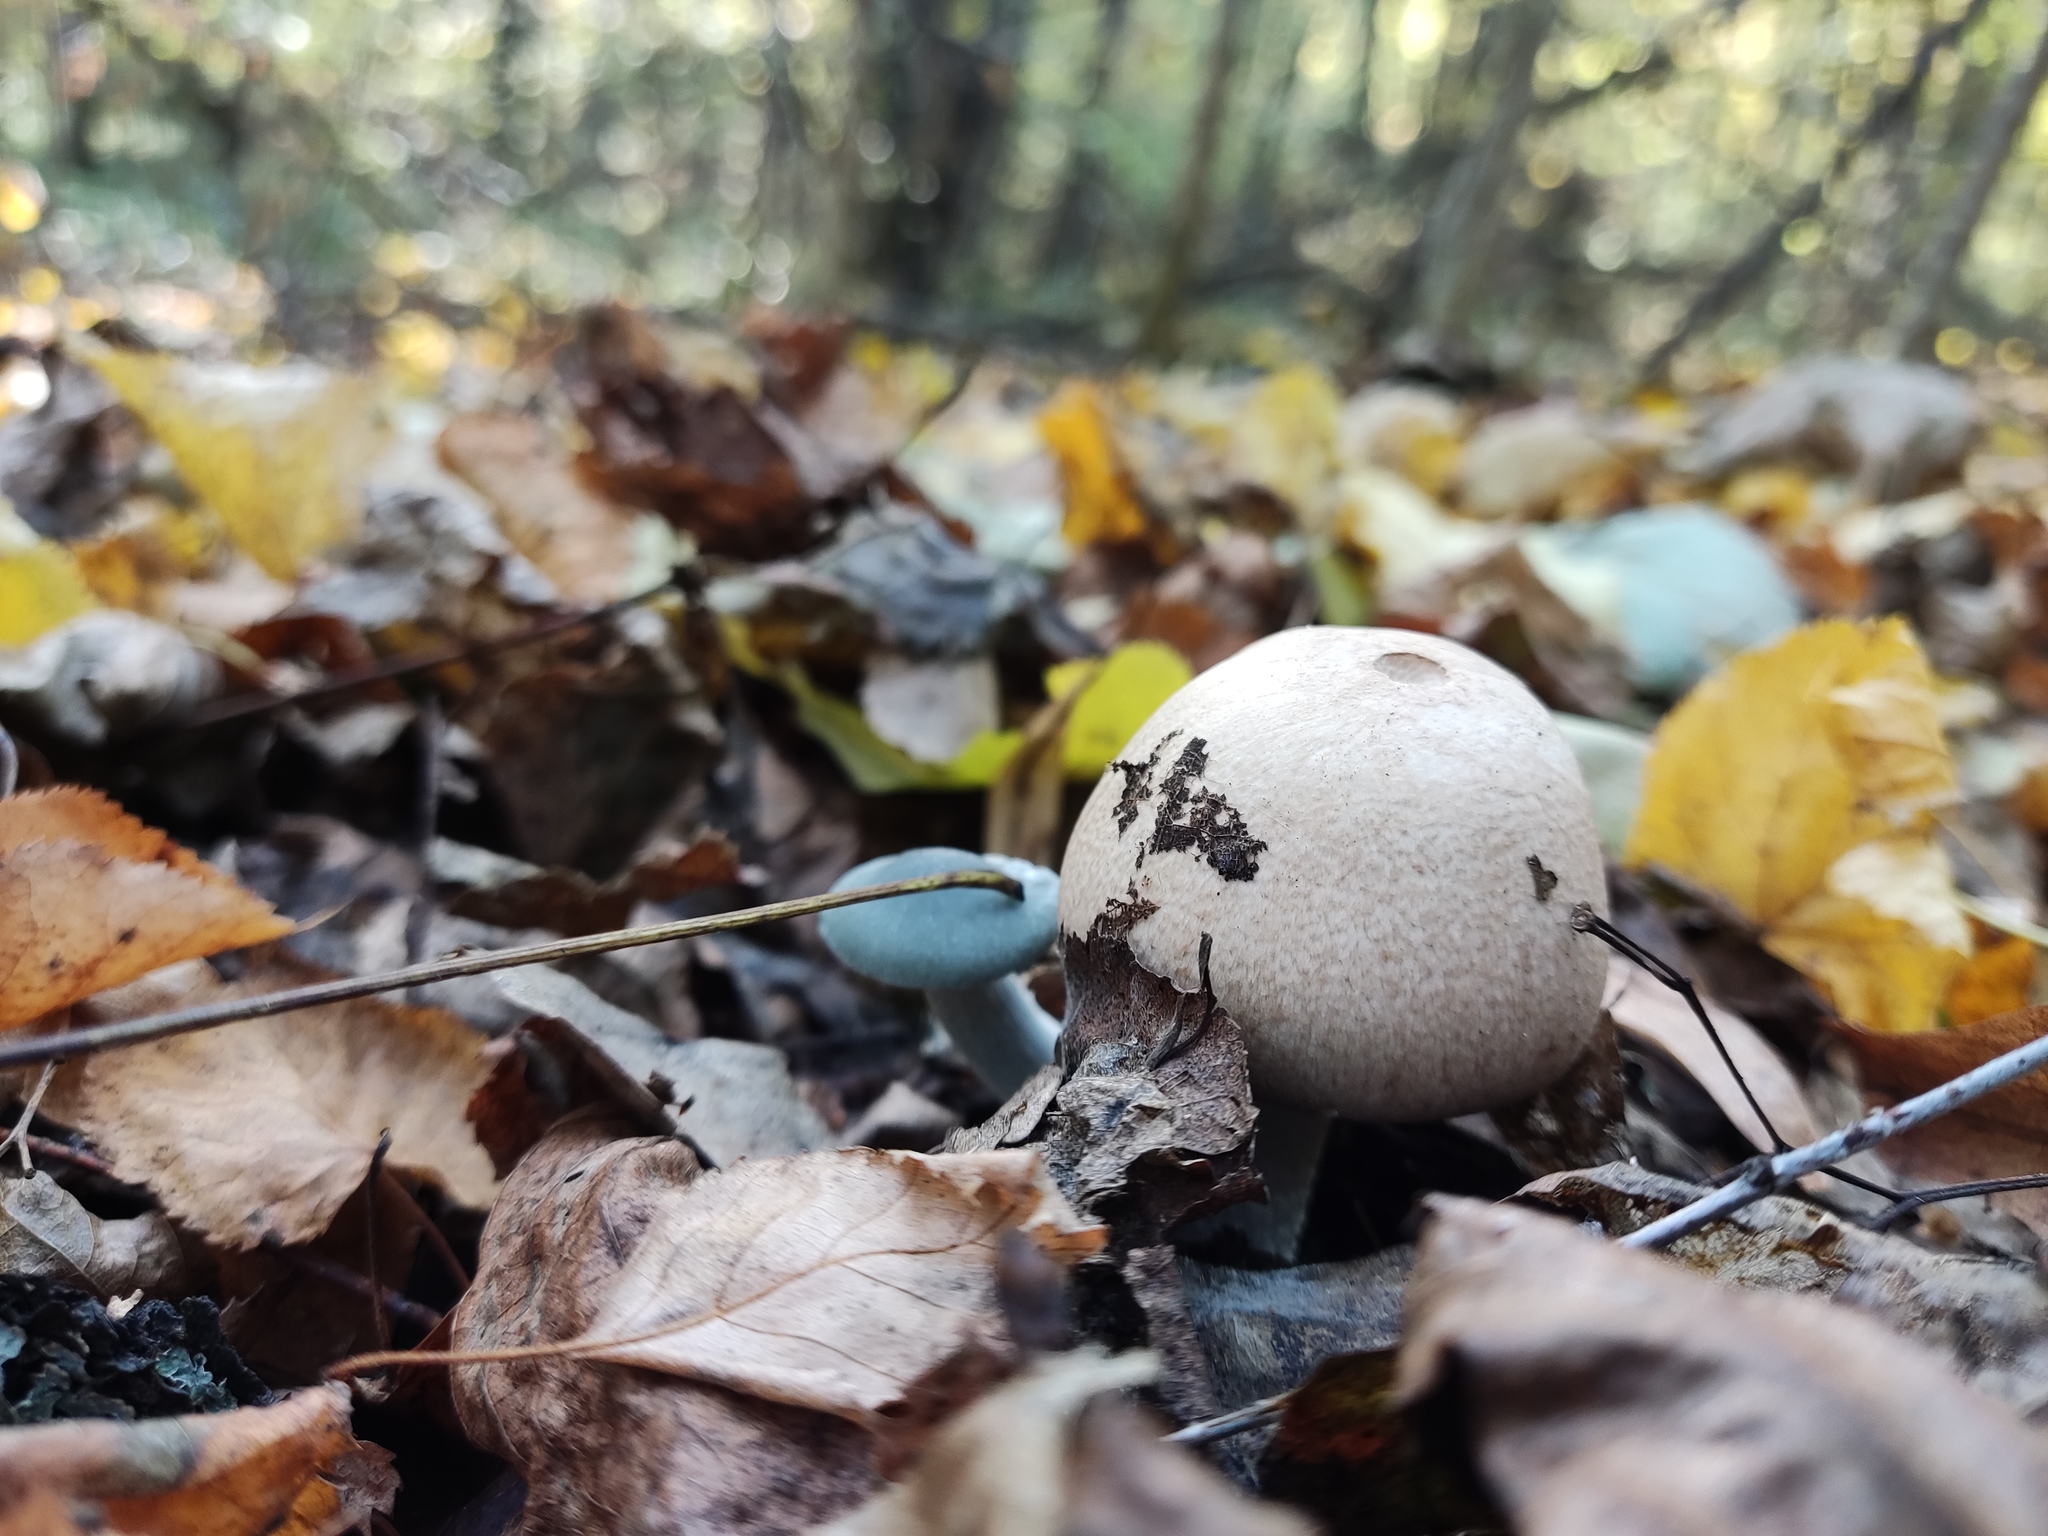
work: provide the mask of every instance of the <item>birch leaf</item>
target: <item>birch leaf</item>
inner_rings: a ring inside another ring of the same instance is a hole
[[[940,1376],[975,1371],[977,1357],[1007,1357],[1008,1345],[995,1291],[995,1261],[1003,1232],[1015,1226],[1056,1257],[1072,1263],[1101,1248],[1103,1229],[1081,1223],[1046,1177],[1035,1152],[926,1155],[852,1148],[742,1163],[666,1193],[601,1313],[584,1336],[592,1356],[713,1383],[769,1400],[826,1412],[879,1428],[900,1421]]]

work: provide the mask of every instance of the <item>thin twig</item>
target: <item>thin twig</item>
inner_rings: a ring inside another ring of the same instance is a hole
[[[2048,1174],[2031,1174],[1944,1186],[1914,1192],[1900,1198],[1870,1224],[1872,1230],[1882,1232],[1907,1215],[1927,1205],[1984,1195],[2048,1187]]]
[[[953,888],[985,888],[1022,900],[1022,887],[1016,880],[993,871],[967,869],[764,905],[731,913],[562,940],[531,946],[463,955],[371,976],[349,978],[55,1034],[13,1039],[0,1044],[0,1068],[60,1061],[250,1019],[263,1018],[397,990],[527,965],[540,964],[734,930],[891,897]]]
[[[1771,1142],[1774,1153],[1788,1150],[1791,1145],[1777,1130],[1741,1073],[1690,979],[1582,903],[1573,910],[1572,925],[1577,931],[1592,934],[1638,965],[1671,990],[1682,996],[1705,1032]]]
[[[1259,1400],[1208,1419],[1197,1421],[1162,1437],[1166,1443],[1196,1446],[1208,1444],[1255,1429],[1279,1417],[1298,1389],[1291,1390]]]
[[[196,729],[262,714],[346,692],[370,684],[387,681],[514,649],[603,621],[616,614],[642,604],[675,588],[676,576],[656,587],[587,612],[547,620],[511,635],[449,647],[427,655],[393,660],[339,674],[294,693],[235,697],[200,706],[173,724],[178,729]]]
[[[392,1131],[387,1127],[382,1129],[372,1157],[365,1183],[365,1228],[366,1270],[371,1282],[371,1306],[375,1339],[380,1350],[389,1350],[391,1342],[389,1320],[382,1302],[382,1286],[376,1281],[379,1274],[376,1239],[376,1192],[383,1173],[384,1161],[392,1145]]]
[[[106,1177],[115,1177],[113,1166],[109,1162],[93,1153],[58,1141],[35,1135],[24,1135],[23,1140],[29,1151],[38,1157],[76,1167],[83,1171]]]
[[[28,1141],[28,1132],[56,1069],[56,1062],[46,1062],[34,1088],[16,1123],[4,1141],[0,1143],[0,1160],[4,1160],[7,1149],[11,1146],[17,1150],[24,1174],[33,1173],[33,1168]]]
[[[386,1313],[405,1320],[429,1334],[442,1320],[440,1314],[388,1287],[377,1285],[337,1262],[302,1249],[265,1244],[264,1251],[289,1265],[315,1277],[362,1296],[376,1295]]]
[[[1901,1104],[1873,1112],[1843,1129],[1810,1144],[1772,1156],[1760,1156],[1744,1164],[1733,1181],[1685,1207],[1618,1240],[1624,1247],[1661,1248],[1790,1185],[1808,1173],[1830,1170],[1831,1165],[1901,1133],[1931,1122],[1976,1099],[2048,1065],[2048,1036],[2043,1036]]]

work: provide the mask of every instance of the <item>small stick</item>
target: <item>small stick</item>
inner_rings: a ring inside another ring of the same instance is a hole
[[[182,719],[171,723],[171,729],[196,729],[266,713],[342,693],[369,684],[386,681],[510,650],[604,620],[674,589],[677,579],[673,576],[658,587],[586,612],[550,619],[508,636],[449,647],[425,656],[393,660],[343,673],[291,694],[268,694],[221,699],[197,708]]]
[[[1901,1104],[1873,1112],[1841,1130],[1808,1145],[1771,1156],[1759,1156],[1742,1165],[1733,1181],[1667,1216],[1619,1239],[1623,1247],[1656,1249],[1695,1232],[1791,1184],[1809,1172],[1825,1171],[1833,1164],[1903,1132],[1924,1125],[2048,1065],[2048,1036],[2042,1036]]]
[[[967,870],[926,876],[770,904],[734,912],[511,949],[468,954],[367,977],[348,978],[83,1029],[0,1041],[0,1067],[57,1062],[249,1019],[263,1018],[466,976],[724,932],[896,896],[954,888],[986,888],[1022,900],[1022,887],[1016,880],[993,871]]]
[[[1191,1423],[1160,1438],[1167,1443],[1198,1446],[1208,1444],[1252,1430],[1280,1416],[1298,1389],[1291,1390],[1265,1398],[1207,1419]]]
[[[1872,1230],[1882,1232],[1907,1215],[1927,1205],[1976,1196],[2030,1189],[2048,1187],[2048,1174],[2032,1174],[1976,1181],[1921,1190],[1901,1197],[1870,1224]]]
[[[15,1125],[4,1141],[0,1143],[0,1160],[3,1160],[8,1147],[16,1148],[25,1175],[33,1172],[28,1132],[55,1072],[57,1062],[46,1062],[35,1086]]]
[[[263,1251],[295,1268],[359,1295],[378,1295],[385,1313],[401,1318],[429,1333],[441,1323],[441,1315],[390,1288],[376,1285],[343,1265],[305,1250],[265,1244]]]
[[[391,1336],[388,1316],[382,1302],[382,1287],[378,1280],[376,1232],[377,1211],[376,1192],[383,1173],[384,1161],[392,1144],[392,1131],[387,1127],[382,1129],[372,1157],[364,1188],[366,1228],[365,1232],[366,1268],[370,1282],[371,1304],[375,1340],[380,1351],[390,1349]]]
[[[91,1152],[40,1136],[24,1135],[23,1141],[28,1150],[36,1156],[51,1161],[65,1163],[90,1173],[114,1178],[113,1166],[104,1159]]]

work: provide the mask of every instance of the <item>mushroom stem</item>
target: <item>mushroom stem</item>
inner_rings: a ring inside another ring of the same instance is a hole
[[[1005,1099],[1052,1059],[1062,1024],[1040,1008],[1018,974],[1010,973],[991,981],[972,986],[925,989],[932,1014],[986,1085]]]
[[[1259,1106],[1254,1145],[1254,1165],[1267,1187],[1267,1201],[1264,1205],[1247,1203],[1231,1207],[1184,1229],[1183,1237],[1196,1241],[1233,1232],[1262,1254],[1290,1265],[1296,1261],[1317,1174],[1333,1115],[1296,1104],[1269,1101]]]

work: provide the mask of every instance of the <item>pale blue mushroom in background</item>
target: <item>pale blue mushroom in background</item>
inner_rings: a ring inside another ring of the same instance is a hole
[[[835,891],[961,870],[992,870],[1016,879],[1024,887],[1022,900],[987,888],[958,888],[904,895],[827,911],[819,919],[821,937],[840,961],[858,973],[887,985],[924,990],[934,1017],[989,1088],[1005,1098],[1052,1058],[1062,1024],[1037,1005],[1018,974],[1048,954],[1057,932],[1058,875],[1023,859],[931,846],[869,861],[847,871],[831,888]]]

